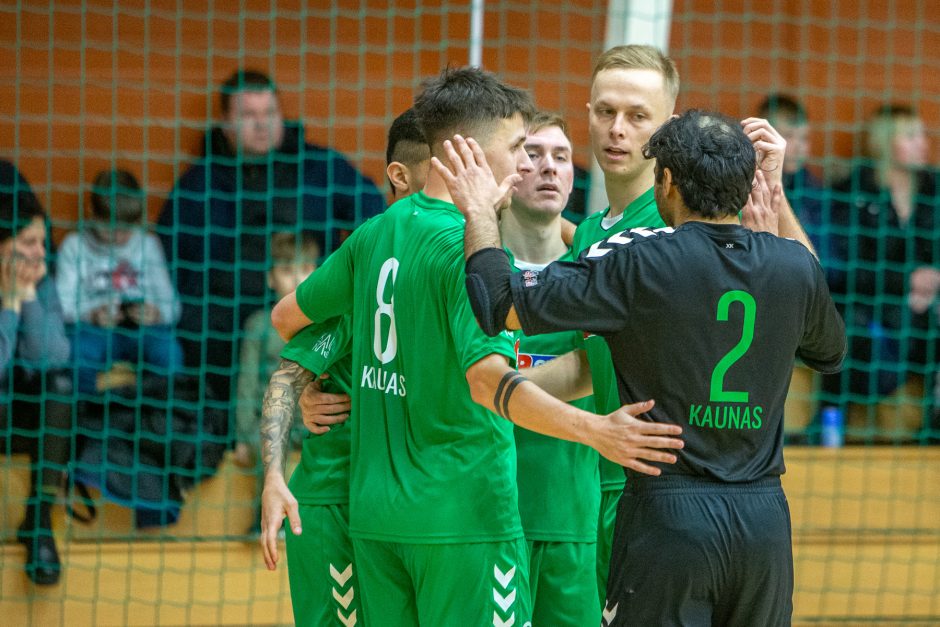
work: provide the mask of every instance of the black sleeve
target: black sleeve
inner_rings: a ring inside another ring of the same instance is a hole
[[[840,371],[847,347],[844,322],[836,309],[821,268],[815,259],[811,259],[815,290],[807,316],[803,337],[796,354],[807,366],[824,373],[831,373]]]
[[[512,304],[510,289],[510,278],[511,270],[507,253],[504,249],[488,247],[477,251],[467,259],[465,267],[466,281],[466,288],[472,310],[482,330],[490,337],[494,337],[505,329],[505,321]]]
[[[512,299],[524,333],[531,335],[568,330],[580,330],[603,335],[617,332],[625,326],[629,303],[632,297],[632,282],[635,252],[632,247],[622,247],[600,257],[581,256],[576,262],[554,262],[538,274],[522,272],[511,275]]]

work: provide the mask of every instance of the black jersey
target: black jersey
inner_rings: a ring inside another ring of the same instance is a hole
[[[795,355],[816,370],[831,372],[839,370],[845,351],[844,325],[832,302],[821,267],[802,244],[765,233],[755,233],[739,225],[688,222],[677,229],[635,229],[616,234],[586,250],[576,262],[550,264],[538,277],[514,273],[511,282],[514,305],[525,333],[536,334],[575,328],[602,335],[610,345],[622,403],[656,399],[648,420],[682,425],[685,444],[675,465],[660,464],[664,473],[704,476],[724,481],[747,481],[783,473],[782,438],[784,406]]]

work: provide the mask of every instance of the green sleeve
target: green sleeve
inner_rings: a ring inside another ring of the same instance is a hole
[[[351,311],[354,294],[353,263],[355,249],[363,234],[367,229],[368,223],[361,226],[341,245],[339,249],[327,258],[323,265],[310,275],[296,290],[297,303],[303,313],[312,321],[321,322]]]
[[[290,341],[281,352],[281,357],[294,361],[316,375],[322,374],[340,359],[349,354],[351,347],[351,337],[349,315],[333,318],[321,323],[315,323],[305,328]]]

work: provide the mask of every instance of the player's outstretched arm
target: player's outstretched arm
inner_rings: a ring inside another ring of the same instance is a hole
[[[278,302],[272,311],[271,319],[273,327],[284,340],[288,341],[301,330],[313,322],[303,313],[298,304],[295,291],[287,295]]]
[[[659,475],[661,470],[647,462],[675,463],[677,457],[668,449],[682,449],[683,441],[675,436],[682,434],[680,426],[646,422],[634,417],[652,408],[652,401],[625,406],[612,414],[602,416],[586,412],[553,397],[509,367],[505,357],[493,354],[483,358],[471,366],[466,373],[473,400],[518,425],[546,435],[591,446],[607,458],[628,468],[650,475]]]
[[[278,560],[277,535],[286,516],[292,532],[297,536],[302,532],[297,501],[288,489],[284,474],[296,401],[304,387],[314,378],[313,374],[294,361],[282,359],[269,383],[263,400],[261,432],[261,451],[264,470],[264,485],[262,495],[262,524],[261,543],[267,568],[274,571]]]

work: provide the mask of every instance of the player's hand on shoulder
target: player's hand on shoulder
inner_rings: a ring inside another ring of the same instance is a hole
[[[330,431],[329,425],[342,423],[349,417],[351,409],[351,401],[349,395],[328,393],[322,390],[322,380],[328,378],[329,374],[325,374],[317,379],[307,384],[301,394],[299,401],[302,417],[305,427],[311,432],[319,435]]]
[[[635,417],[652,409],[655,402],[651,400],[624,406],[601,419],[598,437],[592,445],[600,454],[614,462],[638,472],[651,475],[661,475],[660,469],[646,462],[676,463],[677,457],[668,450],[683,448],[684,444],[678,437],[682,431],[678,425],[657,423],[640,420]]]

